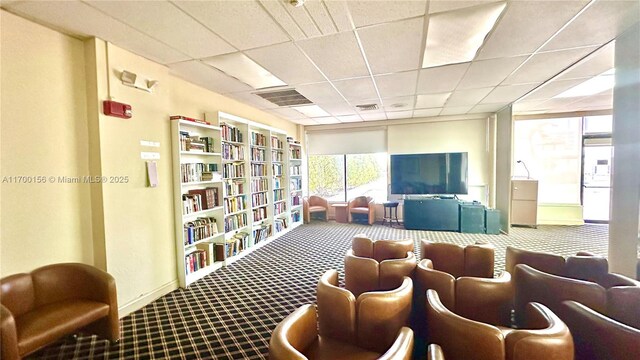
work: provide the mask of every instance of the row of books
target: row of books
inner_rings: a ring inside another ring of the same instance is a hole
[[[285,218],[279,218],[274,220],[274,224],[275,232],[277,233],[288,228],[287,219]]]
[[[185,163],[181,165],[181,180],[183,183],[192,182],[207,181],[211,181],[216,176],[213,174],[218,172],[218,164],[212,163]],[[205,178],[209,178],[209,180],[203,180],[203,173],[205,176]]]
[[[290,171],[290,175],[301,175],[300,165],[294,165],[296,166],[291,166]]]
[[[254,229],[252,233],[253,233],[254,244],[256,244],[268,238],[272,233],[272,227],[269,223],[269,225],[264,225],[258,229]]]
[[[223,178],[231,178],[244,177],[245,175],[244,164],[226,163],[227,164],[223,164]]]
[[[196,242],[210,237],[214,235],[218,234],[218,230],[215,218],[211,217],[201,217],[193,221],[188,222],[184,224],[184,245],[190,245]]]
[[[273,152],[272,150],[272,161],[276,162],[280,162],[284,161],[283,158],[283,152],[278,150],[274,150]]]
[[[265,207],[261,207],[252,210],[253,221],[259,221],[267,218],[267,208]]]
[[[239,211],[246,209],[246,206],[244,194],[240,196],[225,198],[223,204],[224,204],[224,208],[225,214],[227,214]]]
[[[249,234],[245,232],[239,232],[230,239],[223,244],[215,244],[215,257],[220,260],[231,257],[237,255],[250,246],[250,241]]]
[[[300,178],[291,178],[290,181],[291,190],[301,190],[302,188],[302,179]]]
[[[243,137],[241,132],[237,127],[230,125],[226,123],[223,123],[220,125],[221,129],[221,133],[222,139],[228,141],[241,142],[243,141]]]
[[[185,272],[188,274],[195,272],[209,265],[209,261],[207,251],[202,249],[199,249],[185,256]]]
[[[301,220],[300,211],[296,210],[297,211],[292,211],[291,214],[292,222],[300,222]]]
[[[263,146],[267,146],[267,137],[264,135],[259,133],[253,132],[251,132],[251,145]]]
[[[243,227],[247,225],[248,223],[247,218],[247,214],[245,213],[241,213],[233,215],[226,217],[225,218],[225,232],[229,232]]]
[[[275,149],[283,149],[284,143],[283,141],[274,136],[273,135],[271,138],[271,147]]]
[[[251,166],[251,176],[267,176],[267,168],[266,164],[260,164],[252,163]]]
[[[252,203],[252,207],[263,206],[261,205],[266,205],[268,202],[267,192],[259,192],[261,193],[256,193],[251,195]]]
[[[221,150],[222,158],[226,160],[236,160],[241,161],[245,159],[244,154],[244,146],[235,144],[227,143],[223,143],[221,146]]]
[[[254,161],[266,161],[266,151],[265,149],[257,148],[252,148],[251,151],[251,160]]]
[[[273,174],[275,176],[282,176],[283,174],[283,165],[281,164],[274,164],[276,163],[272,164]]]
[[[273,190],[274,196],[274,202],[278,201],[286,199],[285,198],[285,194],[284,189]]]
[[[188,132],[184,131],[180,131],[179,135],[180,139],[180,150],[185,151],[213,153],[214,152],[214,139],[211,137],[201,137],[197,135],[192,135]]]
[[[268,189],[268,180],[266,179],[252,179],[251,182],[251,192],[267,191]]]
[[[230,196],[242,195],[245,194],[244,187],[244,181],[242,180],[228,180],[224,182],[226,193],[226,194]]]
[[[286,212],[286,202],[282,202],[278,203],[275,203],[274,206],[274,215],[276,215],[276,216],[283,213],[284,212]]]
[[[290,150],[290,158],[293,159],[301,159],[301,151],[299,147],[291,147]]]
[[[291,197],[291,201],[292,205],[301,205],[302,203],[302,197],[300,193],[293,193]]]
[[[274,189],[278,189],[282,188],[282,178],[280,177],[274,177],[273,179],[273,183]]]
[[[191,190],[186,194],[182,194],[183,206],[183,214],[189,214],[195,212],[213,208],[220,205],[218,188],[212,187],[203,189],[195,189]]]

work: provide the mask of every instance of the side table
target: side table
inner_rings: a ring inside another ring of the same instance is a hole
[[[344,203],[337,203],[330,205],[334,208],[335,212],[335,218],[336,222],[341,223],[348,223],[348,214],[347,212],[348,204]]]

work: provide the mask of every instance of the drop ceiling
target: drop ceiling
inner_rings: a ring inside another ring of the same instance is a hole
[[[168,67],[174,75],[247,104],[303,125],[331,124],[494,112],[515,101],[515,113],[525,114],[610,109],[612,105],[611,89],[587,97],[557,98],[560,93],[613,68],[614,39],[639,20],[639,1],[585,0],[559,1],[501,1],[489,0],[461,1],[363,1],[307,0],[302,7],[292,7],[287,0],[226,1],[0,1],[3,9],[79,37],[95,36]],[[255,94],[263,92],[214,67],[220,57],[235,53],[256,63],[286,85],[275,89],[294,89],[324,111],[304,112],[272,103]],[[484,11],[499,12],[496,23],[491,22],[488,34],[480,38],[480,47],[465,55],[468,59],[455,61],[458,44],[467,36],[459,24],[479,20],[476,16]],[[377,104],[377,110],[360,110],[356,105]],[[442,61],[443,65],[422,68]]]

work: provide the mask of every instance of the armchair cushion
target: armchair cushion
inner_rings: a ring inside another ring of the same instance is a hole
[[[433,264],[433,268],[450,274],[455,278],[462,276],[466,276],[485,277],[489,278],[493,277],[494,267],[494,247],[490,244],[471,244],[464,247],[455,244],[443,243],[438,243],[427,240],[421,240],[422,259],[431,259]]]

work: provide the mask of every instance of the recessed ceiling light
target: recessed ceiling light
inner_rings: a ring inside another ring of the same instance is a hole
[[[236,52],[212,57],[202,61],[241,81],[251,86],[255,89],[261,89],[270,87],[283,86],[288,85],[242,53]]]
[[[306,105],[304,106],[300,106],[290,107],[293,109],[307,116],[312,118],[319,117],[328,117],[332,116],[317,105]]]
[[[473,60],[478,50],[483,43],[486,36],[495,25],[498,18],[507,5],[504,1],[465,9],[435,14],[429,17],[426,43],[422,67],[424,68],[457,63],[467,62]]]
[[[599,75],[577,85],[553,97],[556,98],[566,98],[588,96],[600,93],[613,88],[615,81],[615,69],[611,69]]]

